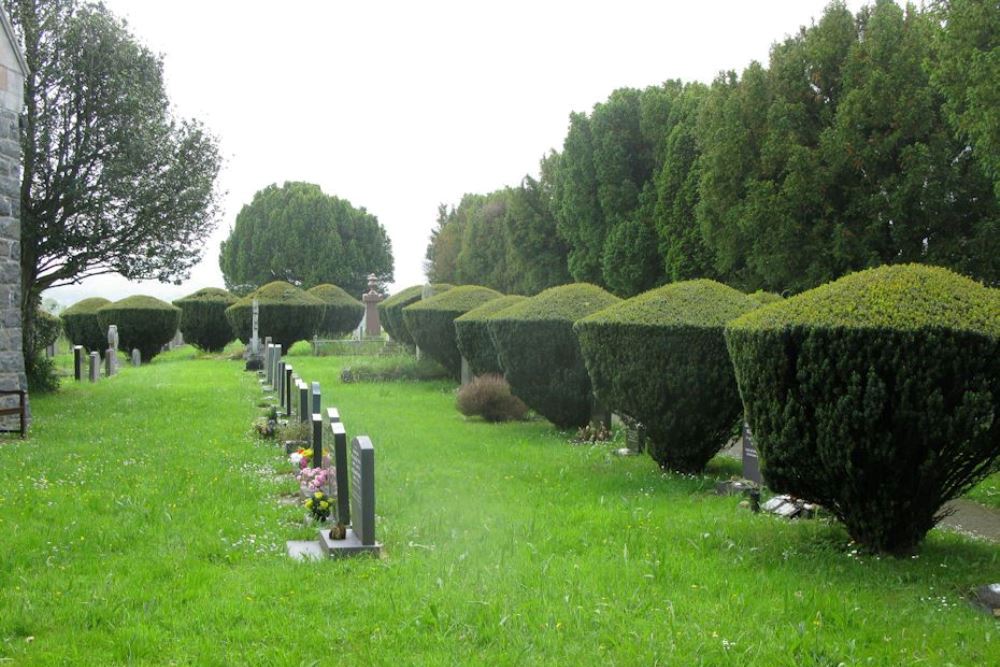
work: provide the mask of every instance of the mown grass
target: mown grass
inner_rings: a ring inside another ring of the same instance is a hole
[[[341,358],[294,357],[295,371],[323,385],[325,406],[338,406],[351,435],[370,434],[377,449],[379,537],[385,544],[385,558],[315,563],[293,563],[284,554],[284,540],[312,538],[300,508],[278,502],[294,485],[278,448],[248,435],[262,392],[240,362],[200,358],[184,348],[94,385],[69,381],[58,394],[33,398],[35,421],[31,440],[0,445],[0,663],[41,664],[531,664],[833,665],[990,664],[998,653],[997,622],[969,608],[961,597],[972,587],[998,578],[1000,546],[934,530],[917,558],[902,560],[858,556],[840,528],[822,521],[788,522],[740,509],[738,499],[712,495],[713,477],[730,475],[733,464],[716,460],[707,477],[663,475],[648,458],[617,458],[608,446],[575,446],[543,421],[498,425],[465,419],[453,409],[454,387],[448,382],[340,384]]]

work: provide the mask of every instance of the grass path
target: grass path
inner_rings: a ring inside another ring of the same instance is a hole
[[[97,385],[68,383],[58,395],[34,398],[35,426],[30,441],[0,444],[0,663],[25,664],[387,664],[683,664],[688,665],[987,664],[1000,653],[997,623],[965,606],[960,596],[974,585],[1000,579],[1000,547],[935,530],[917,559],[899,561],[854,556],[841,529],[823,522],[790,523],[738,509],[738,499],[711,495],[712,479],[664,475],[646,458],[618,459],[605,447],[574,447],[543,422],[499,426],[464,420],[453,408],[452,387],[445,383],[341,385],[336,358],[291,357],[297,371],[324,386],[324,405],[338,406],[351,434],[368,433],[377,447],[379,536],[386,544],[386,558],[303,564],[284,557],[284,540],[313,538],[299,508],[279,505],[278,495],[295,487],[277,449],[248,435],[261,390],[236,362],[196,359],[184,348]],[[713,472],[728,475],[730,463],[719,462]]]

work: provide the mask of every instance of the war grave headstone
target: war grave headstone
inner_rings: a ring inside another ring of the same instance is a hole
[[[133,366],[137,367],[141,366],[141,352],[137,348],[133,348],[131,355],[131,361]]]
[[[332,540],[329,529],[319,530],[321,548],[331,557],[339,557],[369,553],[378,555],[381,551],[382,545],[375,540],[375,486],[374,447],[368,437],[363,435],[353,438],[351,447],[350,479],[350,514],[352,526],[347,529],[345,538],[341,540]],[[341,492],[341,487],[338,470],[338,499]]]
[[[100,359],[99,355],[96,351],[90,353],[89,370],[89,378],[90,382],[97,382],[99,375]]]
[[[74,377],[76,381],[82,381],[83,354],[83,348],[80,344],[73,347],[74,361]]]

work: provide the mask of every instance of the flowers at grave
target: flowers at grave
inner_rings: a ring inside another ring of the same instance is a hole
[[[254,421],[253,426],[254,432],[259,436],[265,438],[270,438],[274,436],[276,423],[263,417]]]
[[[333,470],[327,467],[309,468],[307,467],[297,474],[297,479],[304,490],[310,494],[321,490],[327,486],[333,475]]]
[[[304,505],[310,512],[312,517],[319,521],[324,521],[330,517],[332,509],[332,502],[329,496],[321,491],[316,491],[309,498],[305,500]]]
[[[289,459],[292,464],[297,465],[301,468],[306,467],[311,459],[313,452],[311,448],[300,448],[289,455]]]

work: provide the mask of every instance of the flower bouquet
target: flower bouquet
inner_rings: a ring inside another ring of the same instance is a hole
[[[330,497],[321,491],[316,491],[309,498],[305,500],[304,505],[310,512],[312,517],[320,522],[325,522],[330,516],[332,509],[332,503]]]

